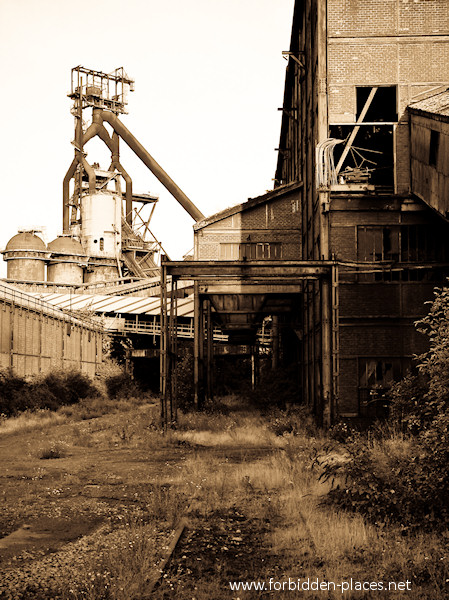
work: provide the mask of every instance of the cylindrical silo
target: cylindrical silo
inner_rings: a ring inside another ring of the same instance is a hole
[[[9,240],[3,253],[5,262],[7,260],[7,278],[20,281],[45,281],[45,270],[48,254],[46,246],[42,239],[32,232],[20,232]]]
[[[88,266],[84,274],[84,282],[89,284],[94,283],[112,281],[118,279],[119,275],[117,261],[104,261],[100,262],[90,258]]]
[[[89,256],[113,258],[116,259],[120,252],[121,240],[121,196],[108,191],[85,195],[81,198],[81,239],[84,250]]]
[[[86,261],[86,257],[80,242],[69,236],[59,236],[48,244],[48,249],[51,253],[51,255],[47,270],[47,281],[62,284],[83,284],[83,265]]]

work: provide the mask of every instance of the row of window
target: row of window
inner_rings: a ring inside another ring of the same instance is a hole
[[[420,225],[370,226],[358,226],[357,231],[357,257],[358,261],[370,263],[392,262],[393,270],[380,271],[375,273],[360,273],[358,277],[359,281],[439,281],[447,275],[446,269],[429,268],[411,269],[403,268],[395,270],[394,263],[407,263],[411,264],[427,263],[431,264],[449,262],[449,254],[447,245],[443,243],[446,233],[440,226]]]
[[[375,262],[385,261],[410,263],[423,262],[445,262],[449,259],[447,245],[440,242],[445,239],[445,234],[440,227],[420,224],[416,225],[378,226],[359,226],[357,232],[358,252],[358,261]]]
[[[219,247],[219,260],[275,260],[282,259],[282,244],[278,242],[257,242],[255,243],[222,243]]]

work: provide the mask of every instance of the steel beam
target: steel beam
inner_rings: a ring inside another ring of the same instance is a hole
[[[251,278],[278,280],[279,277],[283,277],[285,283],[290,277],[293,284],[299,277],[317,277],[330,275],[332,265],[332,261],[245,261],[163,261],[167,269],[167,274],[186,279],[223,279],[231,277],[236,277],[244,280]]]

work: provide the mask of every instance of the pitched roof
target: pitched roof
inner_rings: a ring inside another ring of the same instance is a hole
[[[413,113],[426,113],[430,115],[439,117],[449,121],[449,87],[448,89],[438,94],[429,97],[423,100],[410,104],[408,108]]]
[[[227,208],[204,219],[194,224],[194,232],[211,224],[224,219],[235,214],[245,211],[275,199],[302,187],[302,182],[295,182],[282,186],[280,186],[275,189],[255,198],[249,198],[246,202]]]

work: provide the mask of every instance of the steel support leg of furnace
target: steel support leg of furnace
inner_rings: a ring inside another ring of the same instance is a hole
[[[160,291],[161,295],[160,316],[160,385],[161,407],[161,422],[165,428],[168,420],[167,393],[168,367],[168,309],[167,286],[167,273],[166,268],[162,263],[161,268],[161,272]]]

